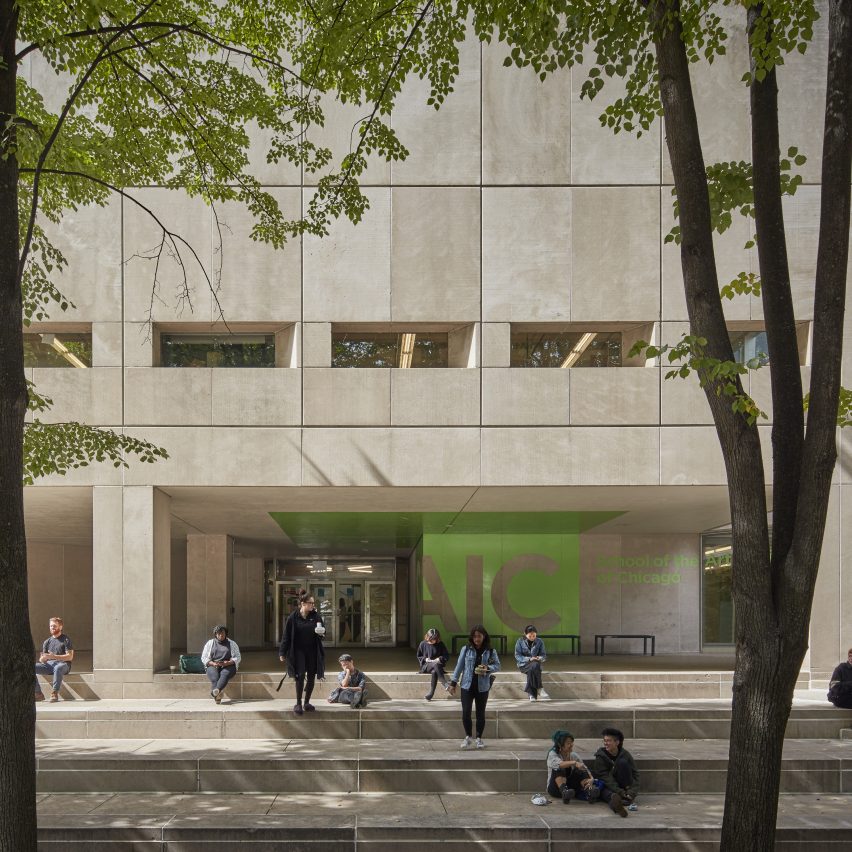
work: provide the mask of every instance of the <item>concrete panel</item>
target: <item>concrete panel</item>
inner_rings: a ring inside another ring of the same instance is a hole
[[[122,366],[123,334],[122,324],[117,322],[94,322],[92,326],[92,361],[93,367]]]
[[[565,321],[570,318],[572,275],[572,191],[566,188],[487,188],[482,192],[483,254],[482,312],[484,321]]]
[[[659,230],[660,226],[659,189],[652,187],[616,188],[575,188],[571,195],[572,204],[571,211],[573,256],[572,265],[571,320],[598,321],[602,319],[651,321],[659,318],[660,304],[659,286],[660,264]]]
[[[121,611],[121,625],[122,667],[127,670],[153,671],[155,655],[153,637],[153,628],[155,613],[153,589],[154,581],[154,557],[156,529],[154,514],[154,489],[148,486],[123,488],[123,534],[122,557],[123,591]]]
[[[33,642],[37,651],[49,634],[49,619],[57,614],[64,618],[63,583],[56,583],[57,568],[63,568],[63,545],[43,542],[33,542],[27,541],[27,576],[30,626]],[[72,625],[69,619],[68,632],[74,642],[75,640]]]
[[[480,421],[480,371],[473,369],[391,369],[391,425],[398,426],[430,425],[437,426],[455,426],[478,425]]]
[[[131,321],[208,321],[211,316],[211,288],[214,282],[212,247],[212,210],[200,199],[190,197],[181,192],[162,188],[143,188],[131,190],[131,196],[148,209],[143,209],[130,199],[123,199],[124,248],[125,319]],[[163,231],[147,210],[156,215],[163,225],[175,234],[174,242],[164,237]]]
[[[393,184],[478,184],[480,179],[480,111],[481,97],[480,74],[480,41],[471,34],[459,47],[459,73],[451,93],[437,112],[426,103],[430,92],[429,82],[411,74],[406,81],[394,106],[392,123],[398,137],[410,152],[404,161],[392,162],[390,166]]]
[[[300,238],[290,239],[282,248],[277,249],[266,243],[252,240],[250,236],[255,220],[244,205],[232,203],[222,206],[217,211],[219,222],[214,221],[214,248],[221,242],[221,254],[214,257],[215,262],[221,264],[221,285],[212,304],[210,321],[221,321],[223,315],[226,322],[244,321],[291,322],[301,317],[301,273],[302,255]],[[301,191],[297,188],[265,190],[277,201],[284,216],[288,219],[298,219],[301,215]]]
[[[507,368],[482,370],[482,425],[526,426],[531,425],[569,425],[569,390],[571,378],[575,371],[565,369]]]
[[[744,217],[735,216],[729,229],[722,234],[714,234],[713,239],[718,278],[720,289],[728,284],[742,272],[758,272],[756,249],[747,250],[743,246],[753,237],[753,223]],[[688,321],[681,262],[681,246],[671,242],[662,244],[662,316],[664,320]],[[751,297],[743,295],[730,300],[723,298],[723,309],[728,320],[746,320],[751,318]],[[663,241],[675,223],[672,206],[673,200],[669,187],[661,187],[661,212],[662,224],[661,237]]]
[[[607,105],[625,95],[625,84],[618,78],[607,78],[601,94],[592,101],[580,98],[581,87],[586,77],[586,69],[578,66],[571,73],[571,183],[575,185],[586,184],[618,184],[622,185],[659,183],[661,171],[661,147],[660,121],[655,121],[650,129],[637,138],[635,133],[622,132],[615,134],[610,128],[601,126],[600,117]]]
[[[445,486],[478,485],[480,481],[480,430],[472,428],[447,428],[438,430],[426,428],[399,428],[395,429],[363,429],[342,431],[333,429],[304,429],[302,485],[440,485]]]
[[[297,369],[279,368],[252,368],[224,369],[211,369],[212,425],[244,426],[265,425],[297,425],[301,423],[301,371]]]
[[[76,421],[88,424],[114,425],[121,422],[122,410],[121,369],[116,367],[86,369],[44,368],[33,368],[33,381],[38,392],[53,400],[53,407],[38,417],[44,422],[61,422]]]
[[[509,368],[511,355],[511,325],[507,323],[482,323],[482,367]]]
[[[615,427],[603,430],[592,427],[533,428],[491,428],[482,430],[483,485],[585,485],[656,484],[659,480],[659,430],[651,427]]]
[[[122,642],[122,604],[124,587],[123,564],[123,489],[119,487],[94,487],[92,492],[93,510],[93,669],[117,669],[123,666]]]
[[[59,224],[44,222],[45,232],[53,244],[65,257],[68,263],[60,273],[54,270],[52,280],[62,294],[74,305],[63,311],[58,303],[51,301],[47,307],[48,319],[62,322],[77,321],[120,321],[122,317],[121,290],[122,269],[120,252],[121,238],[121,203],[112,199],[105,207],[91,206],[81,207],[72,215],[64,216]]]
[[[227,429],[203,427],[149,427],[145,429],[128,429],[127,434],[148,439],[169,450],[170,458],[152,465],[131,462],[129,469],[123,473],[127,484],[188,485],[273,485],[286,486],[299,484],[300,466],[300,431],[296,428],[252,427]]]
[[[254,177],[265,187],[286,186],[300,186],[302,174],[302,167],[287,160],[283,159],[276,163],[267,161],[267,156],[274,134],[274,130],[259,127],[256,122],[251,122],[243,127],[249,138],[250,145],[248,154],[249,162],[248,171]]]
[[[331,224],[328,235],[322,238],[306,235],[304,239],[303,321],[390,321],[390,189],[369,189],[364,192],[371,206],[357,227],[347,219],[340,219]]]
[[[509,49],[503,44],[483,45],[482,74],[482,103],[483,143],[482,178],[484,184],[570,184],[571,146],[571,130],[570,69],[556,71],[542,83],[531,67],[521,69],[504,67],[502,63]]]
[[[623,368],[578,368],[571,370],[570,395],[571,425],[643,425],[660,423],[660,404],[659,371],[655,368]]]
[[[842,513],[841,486],[835,485],[831,489],[818,573],[816,583],[812,611],[815,617],[811,624],[809,648],[810,652],[811,670],[829,671],[846,658],[850,638],[847,621],[842,620],[847,596],[841,557]]]
[[[371,368],[329,368],[307,368],[303,372],[304,380],[304,425],[350,425],[354,426],[387,425],[391,423],[391,381],[389,369]]]
[[[304,367],[331,367],[331,323],[325,322],[323,323],[303,323],[302,362]]]
[[[339,173],[342,159],[357,148],[359,137],[359,126],[362,120],[368,117],[371,110],[370,105],[342,104],[333,95],[324,94],[319,98],[325,117],[324,126],[311,126],[307,137],[318,146],[325,147],[331,150],[332,158],[328,167],[318,173],[304,173],[304,185],[309,186],[316,185],[321,177],[331,172]],[[377,154],[367,155],[368,170],[358,179],[362,186],[388,185],[390,181],[390,164]],[[384,123],[390,123],[387,116],[383,116]]]
[[[667,362],[664,355],[662,360],[663,366],[659,371],[661,390],[661,422],[665,424],[686,425],[713,425],[711,411],[704,392],[696,376],[692,374],[685,378],[677,376],[670,379],[665,378],[667,372],[672,368]]]
[[[66,613],[66,630],[72,637],[76,650],[92,650],[93,593],[92,584],[92,546],[66,545],[62,549],[62,593],[63,599],[60,613]]]
[[[212,368],[130,368],[125,371],[125,422],[130,425],[156,425],[160,426],[193,424],[206,425],[211,424]]]
[[[151,324],[146,322],[126,322],[124,326],[124,338],[123,342],[124,352],[124,366],[129,367],[152,367],[155,361],[154,344],[154,336]]]
[[[721,452],[714,427],[686,427],[668,426],[660,430],[660,484],[668,485],[726,484],[727,480]]]
[[[477,321],[480,317],[480,192],[478,188],[439,188],[406,187],[392,189],[392,223],[390,269],[392,287],[391,298],[391,316],[394,321]]]

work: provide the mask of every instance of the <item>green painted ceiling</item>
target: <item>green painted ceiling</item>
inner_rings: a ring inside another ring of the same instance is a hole
[[[499,533],[533,534],[582,533],[619,516],[623,512],[463,512],[459,513],[377,512],[368,513],[346,512],[270,512],[271,516],[295,546],[307,554],[335,554],[405,555],[410,552],[423,534],[478,534]]]

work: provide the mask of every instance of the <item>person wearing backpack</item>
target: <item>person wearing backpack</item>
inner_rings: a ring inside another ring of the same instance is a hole
[[[489,634],[483,625],[479,624],[470,629],[469,642],[461,651],[451,681],[451,690],[454,695],[457,685],[461,687],[462,722],[465,732],[465,737],[459,748],[466,749],[472,745],[472,710],[475,704],[476,712],[476,733],[475,746],[478,750],[486,747],[482,739],[485,725],[485,711],[489,693],[495,673],[500,671],[500,662],[497,653],[491,646]]]

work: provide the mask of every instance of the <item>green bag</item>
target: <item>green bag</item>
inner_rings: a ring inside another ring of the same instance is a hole
[[[200,655],[194,654],[188,654],[179,656],[179,672],[185,674],[205,674],[205,668],[202,662]]]

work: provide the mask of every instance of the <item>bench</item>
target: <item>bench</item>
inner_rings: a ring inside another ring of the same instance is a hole
[[[538,634],[538,637],[544,640],[556,640],[563,639],[571,641],[571,654],[579,656],[581,653],[581,638],[579,634]]]
[[[498,639],[499,645],[499,652],[505,655],[507,652],[507,634],[490,634],[490,639],[493,641]],[[457,640],[463,640],[467,641],[469,638],[469,634],[456,634],[452,636],[451,647],[451,654],[457,654]]]
[[[655,634],[595,634],[595,655],[600,654],[602,657],[605,653],[605,641],[607,638],[626,639],[643,639],[643,654],[647,656],[648,650],[648,642],[650,639],[651,647],[651,656],[655,655]]]

